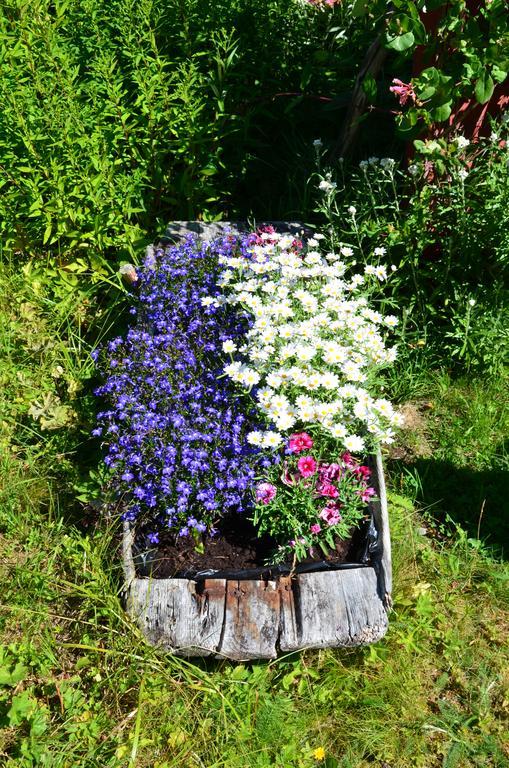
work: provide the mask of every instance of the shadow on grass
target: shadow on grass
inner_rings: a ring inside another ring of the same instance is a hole
[[[417,458],[410,462],[390,461],[388,465],[389,472],[395,477],[399,474],[414,475],[416,491],[416,503],[427,510],[437,522],[445,522],[447,517],[467,531],[469,536],[481,539],[499,555],[509,560],[509,470],[498,467],[478,471],[468,467],[458,467],[448,461],[430,458]],[[501,450],[497,455],[504,455],[504,445]]]

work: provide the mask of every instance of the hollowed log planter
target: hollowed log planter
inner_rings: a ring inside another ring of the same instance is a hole
[[[370,504],[374,535],[371,542],[368,563],[319,567],[315,570],[264,578],[256,571],[242,573],[242,578],[170,578],[160,579],[137,576],[133,555],[134,534],[126,524],[123,536],[123,555],[125,578],[124,594],[128,611],[149,643],[185,657],[205,656],[238,660],[275,658],[279,654],[307,648],[348,647],[372,643],[383,637],[387,630],[392,584],[390,534],[382,460],[379,452],[372,460],[373,482],[378,494],[378,500]],[[173,238],[197,229],[201,236],[218,234],[201,223],[176,223],[166,235]]]
[[[123,551],[127,610],[150,643],[183,656],[213,656],[238,660],[275,658],[278,654],[306,648],[347,647],[373,643],[385,635],[388,624],[388,612],[391,602],[391,564],[390,537],[382,462],[380,454],[375,459],[373,481],[380,499],[370,505],[377,534],[377,542],[368,565],[361,564],[279,576],[269,579],[257,577],[225,578],[184,579],[180,578],[153,579],[137,577],[133,556],[133,532],[126,526],[124,530]]]

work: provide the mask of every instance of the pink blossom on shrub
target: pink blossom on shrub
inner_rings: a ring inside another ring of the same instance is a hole
[[[319,514],[319,517],[323,520],[330,526],[335,525],[340,522],[341,518],[338,508],[335,504],[330,504],[323,509]]]
[[[364,503],[368,503],[375,495],[376,497],[376,492],[374,488],[370,487],[366,487],[360,494],[361,498]]]
[[[310,529],[313,534],[317,534],[320,533],[321,529],[321,527],[319,523],[314,523],[316,524],[311,525]]]
[[[338,489],[332,483],[328,482],[324,482],[317,485],[317,492],[322,496],[333,498],[337,498],[339,494]]]
[[[403,106],[406,104],[409,99],[415,103],[416,99],[416,95],[414,91],[413,85],[410,83],[406,84],[397,78],[394,78],[392,82],[393,84],[389,89],[390,92],[394,93],[399,100],[400,105]]]
[[[337,463],[332,463],[330,464],[321,464],[318,470],[321,480],[324,481],[331,482],[341,476],[341,466]]]

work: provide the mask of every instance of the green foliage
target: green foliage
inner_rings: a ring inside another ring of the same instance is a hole
[[[404,112],[397,118],[401,135],[407,139],[422,134],[423,128],[447,121],[453,109],[464,102],[484,104],[489,101],[497,84],[505,81],[509,72],[509,57],[507,53],[509,41],[509,18],[504,0],[496,0],[472,5],[465,0],[426,2],[419,0],[398,0],[390,4],[378,0],[373,3],[354,3],[353,13],[358,16],[367,16],[378,30],[387,49],[405,57],[413,55],[419,46],[420,56],[425,68],[411,79],[415,95],[411,98]]]
[[[293,0],[264,0],[255,4],[242,1],[211,3],[200,0],[111,0],[71,0],[64,2],[12,0],[0,15],[0,205],[1,239],[4,251],[36,257],[50,253],[53,269],[71,271],[74,278],[91,273],[96,280],[107,279],[122,259],[134,260],[144,244],[163,232],[167,221],[176,219],[219,218],[240,209],[243,216],[251,212],[253,204],[277,200],[303,141],[296,128],[315,134],[317,109],[313,94],[348,87],[355,74],[355,57],[350,52],[338,74],[334,58],[349,44],[338,32],[348,21],[339,9],[334,28],[330,16]],[[324,125],[332,119],[321,107]]]
[[[335,176],[337,186],[326,192],[318,191],[318,211],[328,221],[335,238],[357,246],[356,255],[372,264],[374,258],[397,268],[391,278],[392,294],[386,300],[403,319],[401,334],[409,354],[404,354],[403,368],[420,347],[427,353],[427,365],[436,365],[469,371],[484,371],[497,376],[506,368],[509,358],[507,271],[509,264],[509,220],[507,202],[509,175],[506,122],[494,124],[491,138],[472,144],[462,136],[415,142],[416,155],[407,170],[400,170],[394,160],[373,158],[361,162],[359,169],[347,169],[342,162]],[[374,248],[385,248],[386,254],[377,257]],[[348,213],[352,205],[356,214]]]

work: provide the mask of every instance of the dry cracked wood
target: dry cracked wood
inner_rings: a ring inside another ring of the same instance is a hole
[[[303,574],[293,577],[281,577],[276,581],[207,579],[200,588],[195,581],[183,579],[134,579],[128,588],[128,610],[150,643],[183,656],[214,656],[240,660],[274,658],[280,652],[288,652],[304,648],[345,647],[375,642],[385,634],[387,627],[387,613],[377,593],[377,575],[372,567]]]

